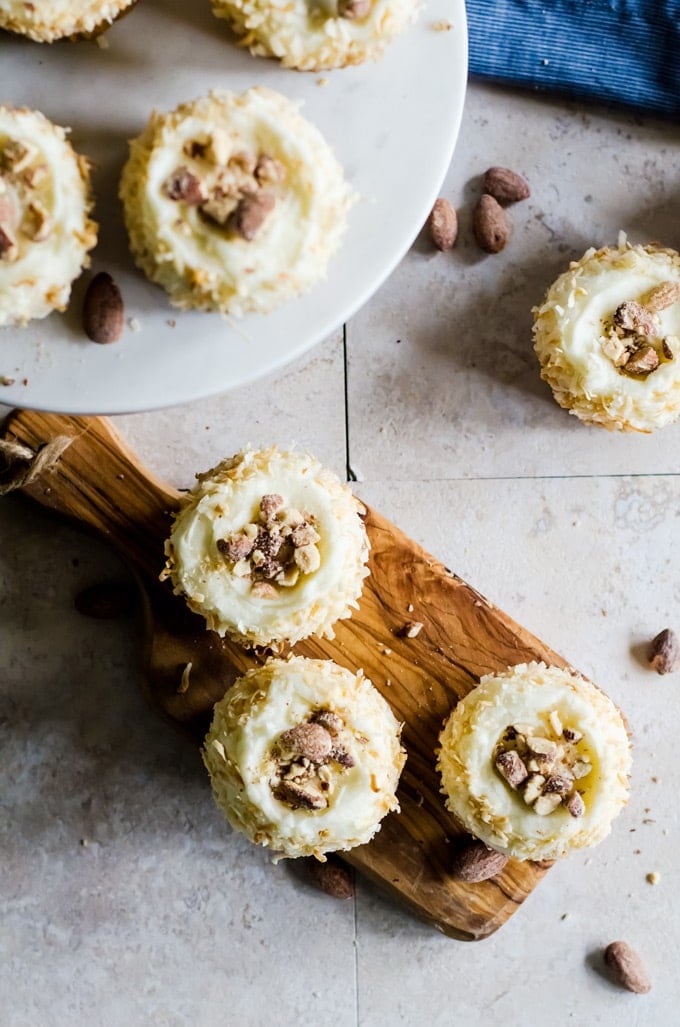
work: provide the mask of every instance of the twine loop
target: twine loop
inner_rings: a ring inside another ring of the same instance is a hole
[[[64,451],[73,442],[74,436],[58,436],[45,444],[36,452],[21,443],[0,438],[0,496],[25,487],[47,472],[53,469]]]

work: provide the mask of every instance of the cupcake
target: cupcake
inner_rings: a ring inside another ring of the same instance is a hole
[[[345,484],[310,455],[271,449],[245,450],[198,477],[198,485],[183,501],[166,544],[167,565],[163,575],[171,578],[176,593],[183,595],[190,608],[204,617],[209,628],[242,644],[278,647],[314,634],[333,638],[333,623],[352,614],[366,575],[369,545],[362,518],[363,507]]]
[[[370,59],[376,60],[382,56],[387,46],[415,17],[419,0],[332,0],[327,4],[310,3],[306,0],[292,0],[286,4],[272,0],[213,0],[213,13],[219,18],[226,19],[241,41],[254,55],[279,58],[284,66],[304,70],[321,70],[358,64]]]
[[[295,104],[267,88],[255,87],[242,94],[214,91],[204,98],[180,106],[171,114],[154,114],[142,135],[131,144],[131,155],[123,171],[120,190],[132,253],[140,268],[167,291],[174,306],[200,308],[237,316],[249,312],[265,313],[308,290],[325,276],[328,261],[340,245],[352,196],[340,166],[321,134],[300,115]]]
[[[437,764],[448,809],[465,829],[492,848],[522,860],[556,859],[574,848],[596,845],[609,833],[612,821],[626,803],[631,760],[629,741],[621,714],[605,694],[579,675],[540,663],[511,667],[505,672],[487,676],[454,708],[441,733]]]
[[[96,225],[88,216],[92,206],[88,162],[71,148],[65,129],[56,126],[39,112],[0,105],[0,297],[0,326],[23,325],[33,319],[43,318],[54,310],[64,310],[69,302],[72,282],[89,263],[88,253],[96,243]]]
[[[588,251],[553,283],[540,307],[534,309],[534,347],[541,364],[541,377],[549,384],[558,403],[586,423],[597,424],[611,430],[649,432],[677,420],[680,410],[680,255],[666,248],[626,244]]]
[[[356,675],[330,661],[293,657],[288,660],[270,659],[263,667],[249,670],[215,706],[212,724],[203,746],[203,759],[210,775],[214,798],[233,826],[255,843],[270,848],[275,858],[313,856],[323,860],[326,852],[348,850],[371,840],[387,812],[399,810],[395,792],[406,755],[400,745],[400,727],[386,701],[359,671]]]
[[[48,2],[25,3],[21,0],[0,0],[0,28],[26,36],[34,41],[50,43],[63,38],[73,39],[96,36],[104,31],[118,18],[133,6],[138,0],[109,0],[105,2],[98,0],[52,0]]]

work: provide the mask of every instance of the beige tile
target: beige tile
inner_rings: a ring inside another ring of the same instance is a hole
[[[674,1022],[673,953],[680,940],[676,919],[665,916],[678,891],[676,795],[680,782],[674,739],[675,678],[658,676],[641,661],[640,648],[665,625],[679,628],[678,607],[677,511],[680,506],[680,481],[670,477],[533,481],[490,481],[364,483],[357,488],[364,499],[398,524],[495,603],[562,654],[609,693],[629,718],[635,744],[632,799],[607,840],[595,849],[576,854],[554,867],[518,913],[489,940],[465,944],[438,936],[366,886],[360,890],[357,915],[360,1025],[431,1023],[443,1027],[454,1022],[523,1024],[545,1019],[558,1024],[637,1023],[637,998],[616,990],[600,975],[598,954],[609,941],[624,937],[645,956],[656,985],[645,1001],[644,1019],[665,1024]],[[648,885],[644,876],[655,869],[662,876],[658,886]],[[658,932],[661,921],[669,937],[659,946]]]
[[[3,572],[0,587],[0,648],[3,654],[0,724],[3,787],[0,826],[3,908],[0,972],[0,1018],[7,1027],[96,1023],[108,1027],[148,1024],[210,1027],[233,1023],[254,1027],[270,1021],[348,1027],[355,1023],[354,901],[336,902],[306,886],[285,863],[272,867],[264,853],[233,833],[214,806],[204,769],[194,748],[146,708],[139,687],[142,618],[100,622],[83,618],[73,609],[73,597],[82,586],[127,573],[106,547],[13,496],[0,502],[0,536],[3,540]]]
[[[190,485],[196,472],[206,469],[245,446],[263,447],[271,444],[307,449],[344,479],[346,462],[345,437],[344,361],[342,335],[340,330],[304,357],[278,372],[252,384],[208,400],[156,412],[121,416],[112,419],[118,429],[148,467],[172,483],[185,486]]]
[[[145,708],[139,688],[142,628],[140,611],[133,620],[96,622],[77,615],[72,597],[85,585],[129,574],[108,548],[18,497],[0,501],[0,535],[3,545],[0,585],[0,648],[4,652],[0,728],[3,740],[3,813],[0,824],[5,912],[0,973],[0,1007],[9,1012],[8,1026],[82,1024],[94,1018],[103,1027],[146,1023],[211,1027],[229,1022],[258,1027],[274,1015],[281,1024],[308,1022],[344,1027],[355,1023],[354,903],[333,902],[304,884],[285,863],[274,868],[264,854],[233,833],[213,804],[206,775],[196,751]],[[114,418],[119,431],[149,468],[178,485],[190,485],[193,475],[244,445],[293,444],[309,449],[344,477],[345,431],[342,343],[339,334],[296,364],[262,382],[205,403],[154,413]]]
[[[344,479],[346,472],[346,438],[343,334],[341,329],[309,353],[281,370],[247,386],[202,401],[157,411],[115,416],[111,420],[126,442],[151,471],[179,487],[190,487],[195,473],[206,469],[245,446],[293,446],[310,451]],[[0,404],[0,423],[11,409]]]
[[[551,104],[542,99],[476,85],[469,91],[460,139],[442,192],[460,213],[459,243],[451,253],[437,253],[422,235],[389,280],[348,326],[350,461],[358,478],[431,478],[589,474],[654,473],[676,470],[680,424],[647,437],[629,437],[585,426],[557,406],[539,375],[531,337],[531,311],[555,276],[592,244],[616,243],[620,228],[635,242],[658,240],[675,246],[680,223],[676,199],[680,189],[680,167],[668,156],[680,137],[677,126],[647,122],[631,115],[586,113],[573,104]],[[496,256],[483,255],[472,239],[471,214],[486,167],[507,164],[524,174],[532,185],[532,197],[510,209],[515,234],[507,248]]]

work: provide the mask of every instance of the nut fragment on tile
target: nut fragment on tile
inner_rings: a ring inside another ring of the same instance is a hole
[[[672,629],[667,628],[658,633],[650,644],[648,655],[648,661],[651,667],[659,674],[663,675],[677,670],[680,666],[680,642],[676,634]]]
[[[609,944],[604,951],[604,962],[609,969],[612,980],[619,986],[631,992],[641,994],[648,993],[652,988],[651,980],[645,966],[637,952],[626,941],[618,940]]]

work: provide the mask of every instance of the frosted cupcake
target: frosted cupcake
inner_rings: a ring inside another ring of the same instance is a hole
[[[309,454],[281,451],[274,447],[262,451],[246,450],[198,477],[198,485],[184,500],[165,548],[168,559],[164,574],[172,579],[176,594],[183,594],[190,608],[204,617],[209,628],[244,645],[276,646],[297,641],[312,634],[332,637],[335,621],[351,616],[366,576],[369,545],[361,515],[363,508],[347,486]]]
[[[0,105],[0,326],[25,324],[32,319],[43,318],[54,310],[64,310],[69,302],[72,282],[89,263],[88,253],[96,243],[96,224],[88,217],[92,206],[88,164],[70,145],[66,130],[56,126],[39,112]]]
[[[215,91],[205,98],[183,104],[170,114],[154,114],[143,134],[131,144],[131,155],[123,171],[120,190],[132,252],[140,268],[167,291],[173,304],[181,308],[195,307],[237,316],[249,312],[265,313],[313,287],[325,274],[330,258],[340,245],[352,196],[341,167],[320,132],[301,116],[293,103],[269,89],[256,87],[240,95]]]
[[[399,742],[400,727],[385,700],[361,673],[354,674],[330,661],[293,657],[287,661],[273,659],[238,680],[214,709],[213,721],[203,748],[203,758],[210,775],[214,798],[233,826],[258,845],[267,846],[276,857],[315,856],[323,861],[326,852],[347,850],[370,841],[387,812],[399,810],[395,792],[406,756]]]
[[[486,676],[456,707],[441,732],[437,768],[440,773],[447,807],[466,830],[496,850],[523,860],[553,859],[565,855],[569,850],[597,844],[610,832],[611,822],[627,802],[630,749],[626,729],[619,711],[604,693],[578,675],[540,663],[511,667],[504,673]]]
[[[283,3],[272,0],[213,0],[213,11],[216,16],[227,20],[244,45],[255,55],[279,58],[284,66],[304,70],[321,70],[358,64],[370,59],[376,60],[382,56],[386,47],[415,17],[419,0],[331,0],[319,3],[310,3],[306,0],[293,0]]]
[[[675,421],[680,413],[680,256],[674,251],[657,247],[624,245],[589,250],[553,283],[541,305],[534,310],[534,347],[541,364],[541,377],[550,385],[557,402],[583,421],[614,430],[649,432]]]
[[[75,38],[96,36],[107,29],[113,22],[135,4],[136,0],[51,0],[38,0],[34,3],[26,3],[21,0],[0,0],[0,28],[26,36],[34,41],[50,43],[63,38]]]

